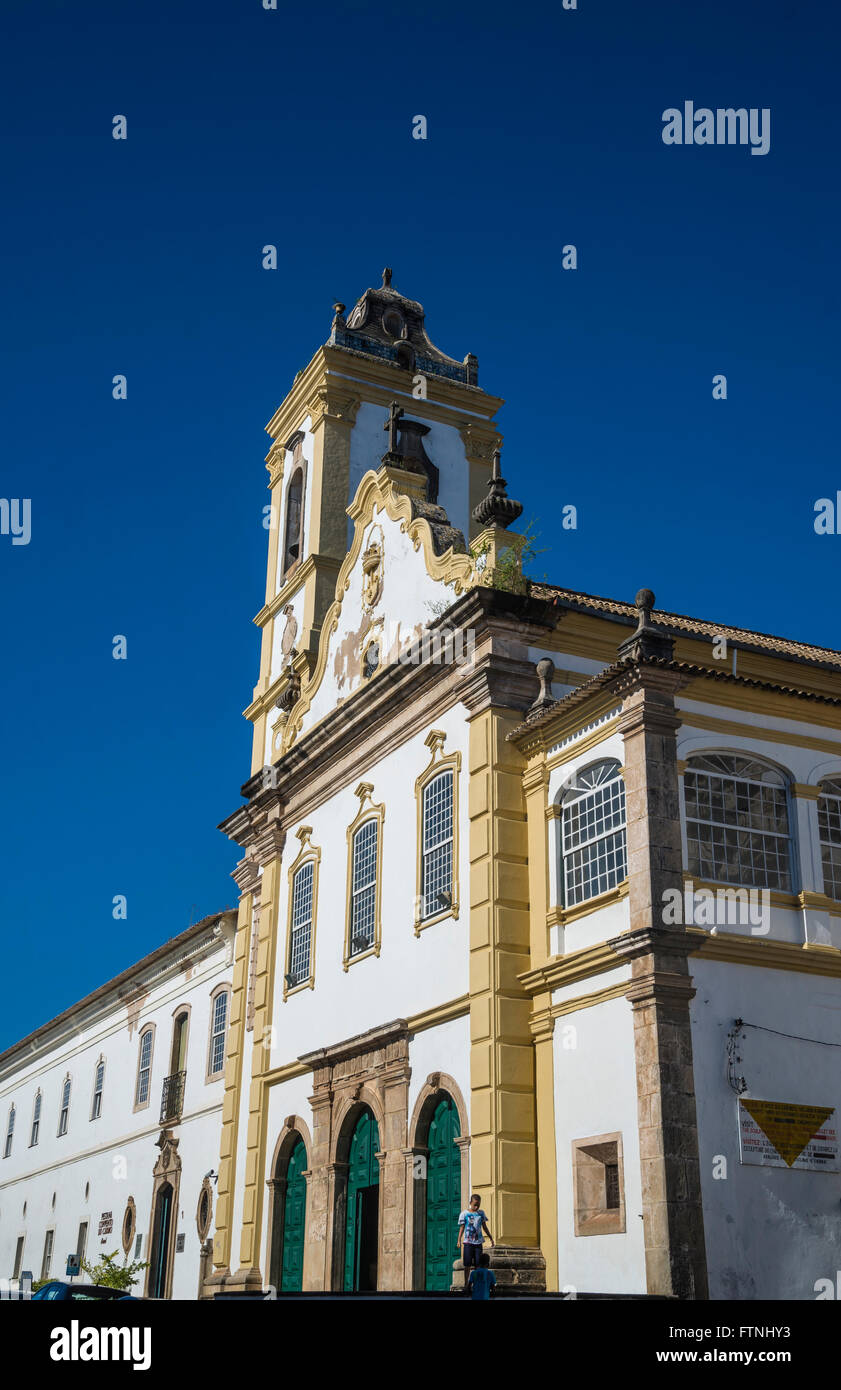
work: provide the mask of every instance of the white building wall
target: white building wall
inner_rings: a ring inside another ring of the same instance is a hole
[[[207,1081],[211,993],[231,978],[227,941],[218,938],[201,961],[182,960],[184,948],[170,961],[158,961],[145,984],[147,992],[138,1011],[125,1001],[126,985],[41,1037],[25,1053],[0,1066],[0,1120],[4,1135],[11,1101],[17,1109],[11,1156],[0,1160],[0,1276],[12,1275],[17,1236],[25,1236],[23,1266],[39,1279],[46,1229],[56,1230],[50,1276],[64,1279],[67,1255],[76,1251],[79,1223],[88,1221],[87,1258],[94,1264],[101,1254],[117,1250],[122,1263],[122,1223],[129,1195],[135,1198],[138,1234],[143,1235],[140,1259],[148,1258],[154,1164],[159,1157],[160,1111],[164,1077],[169,1074],[174,1015],[185,1006],[190,1010],[184,1103],[181,1122],[173,1125],[182,1164],[176,1232],[185,1234],[185,1251],[174,1255],[172,1297],[194,1299],[198,1292],[200,1243],[195,1217],[203,1176],[218,1168],[223,1076]],[[134,1106],[140,1032],[151,1022],[156,1027],[148,1105],[137,1111]],[[94,1075],[100,1056],[106,1062],[101,1115],[91,1120]],[[69,1073],[72,1083],[68,1133],[57,1135],[63,1079]],[[38,1145],[30,1147],[33,1100],[39,1087],[43,1095]],[[98,1227],[104,1212],[112,1212],[113,1231],[100,1237]],[[142,1293],[145,1270],[132,1290]]]
[[[737,1096],[727,1080],[726,1037],[738,1017],[760,1028],[747,1028],[737,1050],[742,1060],[735,1068],[749,1084],[745,1097],[793,1103],[841,1107],[841,979],[694,958],[690,961],[696,992],[691,1011],[701,1179],[710,1295],[714,1299],[814,1300],[816,1280],[836,1277],[841,1245],[841,1174],[741,1164]]]

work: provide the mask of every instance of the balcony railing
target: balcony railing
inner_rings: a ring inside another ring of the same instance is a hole
[[[162,1124],[180,1119],[183,1107],[186,1074],[186,1070],[182,1070],[165,1078],[163,1084],[160,1120]]]

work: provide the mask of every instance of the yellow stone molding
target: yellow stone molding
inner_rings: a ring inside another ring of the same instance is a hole
[[[373,784],[363,781],[357,785],[354,793],[359,801],[359,809],[356,816],[346,831],[347,845],[346,911],[343,962],[343,969],[346,973],[350,966],[371,957],[380,955],[382,938],[382,884],[383,838],[385,811],[385,803],[373,803]],[[377,821],[377,838],[374,920],[374,935],[371,945],[366,950],[353,953],[351,937],[353,896],[352,892],[354,843],[357,832],[370,821]]]
[[[315,979],[315,962],[318,907],[318,892],[321,856],[321,849],[312,845],[311,838],[313,832],[311,826],[303,825],[294,833],[300,842],[300,851],[288,868],[288,899],[284,978],[282,998],[285,1003],[291,995],[305,989],[314,989]],[[308,863],[312,863],[313,871],[309,957],[309,972],[306,978],[289,985],[288,980],[291,971],[292,927],[294,884],[297,873]]]
[[[588,916],[627,897],[629,890],[629,882],[627,878],[613,888],[608,890],[570,908],[555,906],[546,913],[546,923],[548,927],[557,925],[564,926]]]
[[[630,976],[626,980],[594,992],[558,1002],[551,1006],[551,1015],[555,1018],[584,1009],[596,1006],[605,1002],[625,996],[631,981]]]
[[[232,1241],[233,1200],[237,1168],[237,1150],[245,1039],[247,971],[253,908],[256,895],[250,892],[242,894],[239,904],[234,949],[234,964],[225,1066],[219,1165],[218,1172],[213,1261],[215,1268],[225,1270],[230,1268]]]
[[[732,686],[708,681],[695,681],[684,689],[682,696],[696,703],[717,704],[741,710],[752,715],[759,715],[839,729],[839,711],[833,707],[803,700],[794,695],[760,691],[747,687]],[[841,757],[841,729],[836,740],[782,731],[749,721],[728,720],[717,716],[710,716],[683,708],[678,699],[677,709],[684,731],[694,728],[730,734],[740,738],[784,743],[831,753]],[[722,699],[724,693],[735,698]],[[696,688],[703,683],[703,690]]]
[[[530,995],[553,991],[559,988],[617,968],[621,961],[606,940],[595,945],[586,947],[567,955],[555,957],[541,966],[521,973],[518,978]]]
[[[698,943],[690,954],[704,958],[735,964],[841,978],[841,950],[835,947],[774,941],[764,938],[717,932],[713,935],[701,928],[688,927],[688,935]]]
[[[820,799],[821,793],[821,787],[818,785],[806,784],[795,782],[789,783],[789,788],[792,795],[800,799],[816,801]]]
[[[428,927],[448,917],[459,920],[459,782],[462,761],[460,751],[445,756],[443,751],[446,734],[440,730],[432,730],[423,742],[430,751],[430,761],[415,781],[416,815],[416,888],[414,918],[414,931],[416,938]],[[423,918],[423,842],[424,830],[423,809],[424,793],[430,782],[446,770],[452,773],[452,853],[451,903],[429,917]]]
[[[777,907],[796,910],[803,907],[799,894],[787,893],[776,890],[765,890],[756,885],[727,883],[706,880],[698,878],[688,871],[683,870],[683,884],[691,883],[693,891],[704,891],[714,894],[718,891],[723,892],[754,891],[768,893],[768,899],[771,905]]]

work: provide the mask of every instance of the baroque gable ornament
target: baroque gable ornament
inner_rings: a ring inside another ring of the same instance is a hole
[[[362,556],[362,604],[365,611],[370,612],[375,606],[382,595],[384,584],[384,538],[382,528],[378,526],[371,531],[368,545]],[[378,533],[379,539],[375,539],[375,533]]]

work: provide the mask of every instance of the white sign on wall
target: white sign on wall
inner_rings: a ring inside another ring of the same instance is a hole
[[[839,1151],[836,1112],[834,1107],[797,1104],[786,1102],[739,1098],[740,1155],[742,1164],[783,1167],[816,1172],[839,1172]]]

